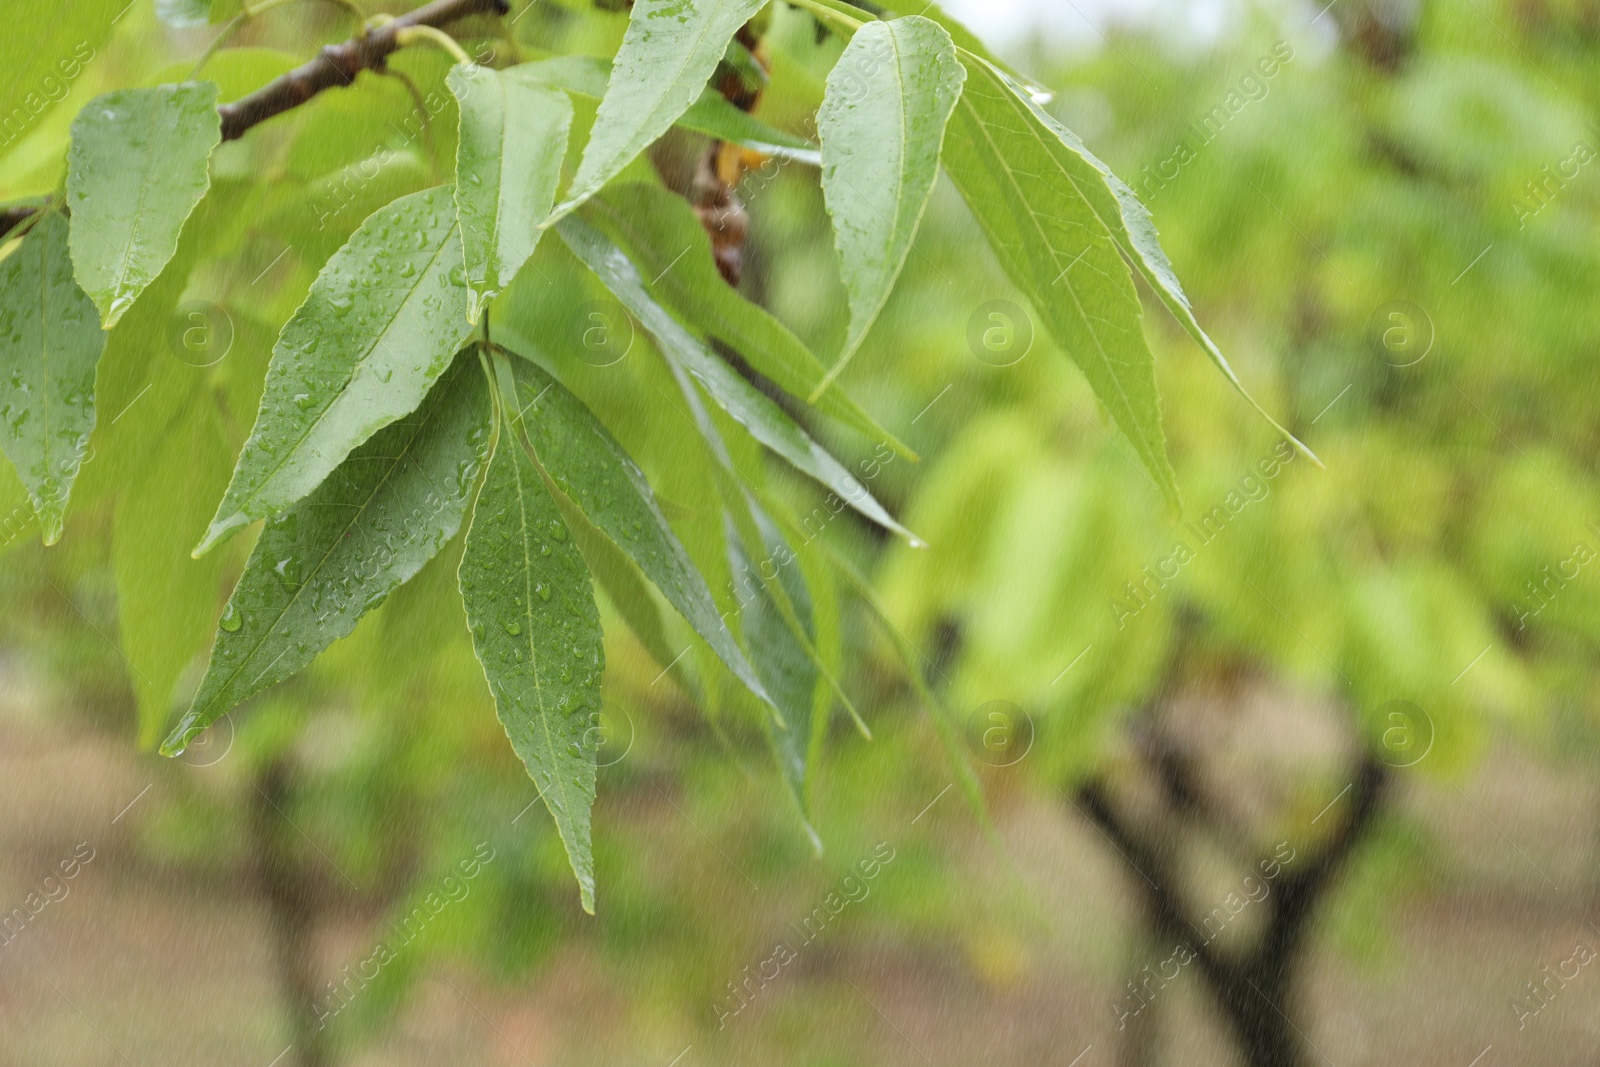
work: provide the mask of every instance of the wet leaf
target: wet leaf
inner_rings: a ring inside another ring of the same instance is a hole
[[[45,213],[12,254],[0,263],[0,445],[27,489],[46,544],[54,544],[61,535],[66,506],[95,424],[95,371],[106,342],[93,305],[75,281],[68,251],[68,223],[55,211]]]
[[[582,907],[592,915],[594,908],[594,873],[590,820],[595,795],[597,731],[604,652],[599,617],[588,572],[551,495],[529,457],[504,431],[477,502],[460,569],[460,584],[476,653],[489,683],[501,723],[555,821],[579,884]]]
[[[798,639],[778,607],[768,583],[780,582],[807,641],[816,642],[816,629],[812,599],[798,559],[771,519],[752,503],[752,512],[762,541],[754,546],[747,545],[732,521],[728,521],[728,541],[742,628],[761,678],[773,695],[779,718],[775,721],[763,715],[763,725],[781,774],[800,811],[814,845],[820,849],[820,839],[809,823],[809,773],[813,736],[820,736],[819,708],[825,716],[828,687],[810,651]]]
[[[578,504],[584,515],[630,557],[746,687],[764,702],[773,702],[722,619],[706,583],[669,526],[641,469],[577,397],[526,358],[510,361],[521,425],[540,463],[560,489]]]
[[[705,88],[697,99],[675,122],[680,127],[773,156],[814,165],[821,163],[817,146],[806,139],[777,129],[735,106],[713,88]],[[503,72],[507,78],[558,89],[597,101],[603,97],[614,65],[605,57],[571,55],[554,57],[513,67]]]
[[[906,260],[936,180],[945,129],[966,77],[948,33],[934,22],[913,16],[865,25],[855,35],[830,73],[818,118],[823,157],[822,186],[834,233],[851,312],[847,336],[840,358],[816,392],[820,393],[848,364],[887,301]]]
[[[72,213],[70,243],[77,279],[99,309],[105,329],[112,327],[173,257],[183,225],[210,187],[209,156],[220,140],[220,121],[216,109],[219,88],[211,81],[113,91],[92,99],[72,122],[66,195]]]
[[[322,269],[305,301],[284,328],[275,345],[255,426],[235,469],[229,488],[197,553],[203,553],[236,528],[286,509],[312,491],[356,447],[384,426],[415,409],[469,334],[461,246],[451,193],[447,187],[421,191],[399,199],[368,218]]]
[[[803,399],[819,386],[826,372],[811,350],[776,318],[726,284],[715,265],[708,236],[686,201],[657,185],[618,182],[617,186],[594,197],[584,215],[617,243],[644,274],[654,279],[646,288],[674,314],[703,333],[731,345],[756,370],[791,395]],[[877,441],[884,441],[906,456],[912,452],[841,390],[829,390],[819,400],[817,409]]]
[[[969,76],[946,137],[944,166],[976,216],[1007,275],[1029,299],[1054,338],[1082,370],[1096,394],[1128,439],[1169,505],[1178,508],[1177,482],[1166,453],[1151,355],[1142,331],[1142,309],[1131,275],[1114,238],[1083,194],[1063,175],[1055,154],[1063,144],[1032,108],[999,80],[993,68],[973,57],[961,57]]]
[[[458,103],[461,115],[455,196],[461,227],[470,321],[476,322],[489,301],[507,288],[535,248],[542,231],[537,228],[554,203],[572,118],[572,106],[565,95],[518,81],[499,71],[474,64],[458,64],[448,74],[447,83]]]
[[[1286,439],[1320,466],[1317,456],[1283,427],[1250,395],[1219,348],[1199,324],[1174,269],[1161,246],[1152,216],[1135,194],[1072,133],[1035,102],[1026,89],[991,64],[974,61],[972,65],[984,75],[990,89],[1007,92],[1051,138],[1041,138],[1051,157],[1058,177],[1079,192],[1111,234],[1125,257],[1140,273],[1163,304],[1200,346],[1245,400]]]
[[[601,233],[582,219],[568,218],[557,229],[570,248],[594,271],[618,299],[656,340],[667,358],[681,364],[717,402],[755,438],[798,469],[816,479],[867,518],[914,541],[914,535],[897,523],[850,472],[811,438],[778,405],[754,387],[674,319],[650,297],[632,262]]]
[[[475,355],[468,351],[436,386],[419,410],[380,431],[349,455],[329,478],[296,509],[267,522],[220,621],[207,671],[191,706],[162,747],[167,755],[179,753],[207,725],[251,696],[298,672],[334,641],[349,634],[364,615],[415,574],[456,534],[487,453],[491,429],[487,386]]]
[[[764,6],[767,0],[636,0],[589,141],[565,200],[552,217],[552,221],[566,215],[617,175],[629,162],[665,132],[699,99],[734,33]]]

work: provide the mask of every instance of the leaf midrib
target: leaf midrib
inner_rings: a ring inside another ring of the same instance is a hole
[[[143,156],[135,211],[130,223],[128,239],[124,247],[112,285],[113,303],[120,299],[130,267],[130,263],[144,213],[145,197],[153,176],[152,171],[154,155],[149,146],[153,146],[156,123],[156,113],[154,109],[146,109],[150,133]]]
[[[49,270],[44,237],[48,237],[48,232],[40,235],[38,254],[38,265],[40,281],[40,373],[42,401],[42,421],[44,429],[41,452],[46,462],[46,480],[52,467],[52,449],[50,385],[51,381],[49,330],[51,322],[49,314]],[[40,502],[53,511],[53,501],[46,501],[41,493]],[[41,514],[40,519],[42,524],[45,516]]]
[[[545,703],[538,653],[536,646],[532,607],[534,593],[532,585],[532,560],[528,540],[529,522],[523,481],[524,473],[520,458],[514,451],[511,457],[513,478],[516,489],[519,514],[519,538],[524,558],[523,577],[524,585],[523,612],[529,655],[529,665],[532,672],[540,726],[550,760],[550,773],[561,793],[562,808],[559,820],[570,829],[573,810],[565,779],[559,768],[560,755],[549,725],[549,714]]]

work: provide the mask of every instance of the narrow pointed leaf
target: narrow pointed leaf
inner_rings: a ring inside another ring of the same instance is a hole
[[[739,109],[714,89],[708,87],[678,119],[676,126],[791,161],[815,165],[821,163],[817,146],[804,138],[782,131]],[[505,76],[528,84],[545,86],[594,100],[603,99],[613,66],[609,59],[593,56],[565,55],[523,64],[506,70]]]
[[[368,218],[322,269],[306,300],[287,323],[275,345],[256,422],[217,514],[196,553],[206,552],[232,530],[283,510],[309,494],[356,447],[378,430],[415,409],[469,334],[460,240],[449,188],[424,190],[399,199]]]
[[[461,108],[455,198],[460,220],[466,279],[469,290],[468,318],[476,323],[488,302],[508,287],[523,264],[530,258],[542,233],[538,227],[554,203],[572,118],[572,105],[564,94],[518,81],[497,70],[474,64],[458,64],[448,74],[447,83]]]
[[[1042,139],[1060,178],[1080,192],[1116,241],[1126,259],[1138,270],[1156,295],[1248,403],[1289,442],[1320,466],[1320,461],[1311,450],[1284,428],[1250,395],[1221,351],[1200,325],[1177,276],[1161,245],[1152,216],[1130,187],[1121,180],[1072,133],[1038,105],[1025,88],[990,63],[972,62],[975,76],[983,77],[990,89],[1007,91],[1056,140]]]
[[[697,426],[715,460],[713,469],[717,490],[722,499],[723,535],[720,540],[726,546],[729,528],[737,533],[749,545],[762,545],[770,540],[764,531],[773,526],[757,499],[765,475],[759,460],[759,446],[752,435],[729,438],[705,404],[694,379],[681,364],[668,359],[668,366],[682,395],[688,418]],[[803,623],[783,583],[768,583],[765,588],[772,606],[788,628],[793,641],[803,650],[838,699],[843,703],[866,741],[873,737],[837,678],[837,670],[824,662],[824,656],[813,641],[808,625]],[[728,588],[734,592],[734,576],[730,567]]]
[[[68,499],[95,424],[95,370],[106,342],[93,304],[76,283],[68,250],[68,224],[57,212],[45,212],[19,247],[0,264],[0,447],[17,470],[38,517],[45,544],[53,544],[60,536]]]
[[[882,526],[915,541],[915,536],[898,523],[849,471],[819,445],[778,406],[711,351],[651,298],[631,261],[597,229],[579,218],[568,218],[557,228],[563,239],[658,342],[667,359],[680,363],[721,407],[749,431],[752,436],[801,471],[818,480],[863,515]]]
[[[904,634],[882,602],[871,581],[843,554],[823,542],[821,548],[838,573],[845,578],[868,606],[881,631],[894,647],[906,670],[906,676],[934,725],[968,804],[987,836],[999,848],[1001,841],[983,799],[981,784],[973,770],[965,749],[938,698],[927,681],[922,666],[934,669],[935,665]]]
[[[857,32],[830,73],[818,118],[823,157],[822,188],[832,221],[851,313],[847,336],[839,360],[815,392],[819,395],[849,362],[883,307],[904,265],[938,175],[939,160],[947,124],[966,77],[948,33],[933,21],[912,16],[885,22],[870,22]]]
[[[763,541],[751,546],[729,520],[728,539],[743,632],[751,648],[758,671],[774,697],[779,720],[762,719],[780,773],[800,811],[814,845],[820,847],[820,839],[810,824],[809,775],[811,744],[819,691],[825,689],[825,682],[808,649],[799,642],[775,603],[769,584],[780,582],[809,642],[816,638],[812,599],[793,552],[770,519],[757,509],[755,515]]]
[[[576,501],[589,521],[606,533],[637,565],[744,685],[761,700],[773,703],[722,619],[705,581],[674,534],[640,468],[576,396],[526,358],[511,361],[520,422],[534,453],[561,491]]]
[[[111,91],[90,101],[72,122],[66,194],[71,211],[70,246],[77,279],[99,309],[105,329],[114,325],[174,255],[183,225],[209,188],[209,156],[220,140],[220,119],[216,110],[218,87],[208,82]]]
[[[589,140],[566,199],[551,219],[566,215],[617,175],[629,162],[665,132],[699,99],[734,33],[763,7],[767,0],[636,0]]]
[[[1034,110],[993,77],[993,69],[972,57],[961,57],[969,76],[946,137],[944,166],[973,211],[1012,282],[1027,296],[1052,336],[1078,365],[1101,401],[1133,446],[1146,470],[1173,509],[1178,506],[1176,480],[1166,453],[1151,354],[1142,332],[1142,309],[1129,269],[1111,233],[1084,195],[1064,178],[1050,146],[1062,144]]]
[[[677,316],[703,333],[732,346],[757,371],[794,397],[806,398],[819,386],[826,372],[811,350],[775,317],[725,283],[714,262],[708,235],[685,200],[661,187],[640,183],[621,183],[593,199],[584,215],[617,243],[644,274],[654,279],[646,288]],[[909,457],[915,454],[867,414],[844,390],[829,390],[819,400],[816,409]]]
[[[389,426],[351,453],[331,476],[295,510],[267,522],[222,616],[207,671],[191,706],[162,748],[168,755],[178,753],[206,726],[246,699],[298,672],[334,641],[349,634],[364,615],[415,574],[457,533],[487,452],[491,426],[487,386],[477,360],[467,355],[441,380],[419,410]]]
[[[460,569],[460,583],[475,650],[494,696],[500,721],[556,823],[579,885],[582,907],[594,913],[594,871],[590,825],[596,778],[596,749],[592,718],[599,711],[604,655],[601,630],[589,574],[552,497],[527,454],[510,439],[501,438],[475,508]]]

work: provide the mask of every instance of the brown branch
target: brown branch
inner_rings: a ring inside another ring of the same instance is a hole
[[[402,30],[417,26],[439,27],[478,14],[506,15],[510,9],[508,0],[436,0],[341,44],[325,46],[316,58],[235,102],[219,106],[223,140],[235,140],[257,124],[309,101],[323,90],[351,85],[362,70],[382,71],[388,56],[401,48],[399,37]]]
[[[1106,786],[1098,781],[1091,781],[1079,790],[1077,807],[1107,838],[1139,876],[1136,886],[1142,897],[1147,918],[1160,939],[1179,941],[1189,946],[1201,968],[1213,984],[1223,984],[1232,980],[1228,963],[1215,954],[1205,939],[1194,936],[1199,932],[1187,914],[1178,886],[1180,878],[1169,851],[1158,848],[1144,836],[1134,831],[1125,817],[1118,812]]]
[[[504,15],[510,12],[509,0],[436,0],[355,38],[323,48],[317,57],[237,101],[218,106],[223,141],[236,139],[261,122],[304,104],[325,89],[350,86],[361,70],[384,72],[387,57],[402,47],[398,37],[403,29],[419,26],[439,27],[475,15]],[[18,204],[0,208],[0,237],[3,237],[47,204]]]
[[[1393,772],[1369,753],[1363,753],[1354,771],[1347,816],[1313,853],[1279,874],[1275,893],[1263,900],[1268,915],[1262,933],[1250,946],[1225,953],[1217,951],[1196,922],[1178,887],[1175,857],[1149,834],[1139,832],[1125,813],[1118,810],[1105,783],[1093,780],[1079,790],[1077,807],[1105,836],[1139,877],[1134,883],[1142,898],[1147,926],[1158,938],[1187,944],[1251,1067],[1294,1067],[1306,1061],[1299,1036],[1283,1013],[1292,993],[1295,971],[1313,917],[1360,843],[1368,837],[1382,810]],[[1192,765],[1171,750],[1158,755],[1157,773],[1163,776],[1162,791],[1167,808],[1181,820],[1196,819],[1195,807],[1204,809],[1210,802],[1196,790]]]
[[[697,164],[689,195],[691,205],[711,240],[715,262],[725,281],[737,289],[743,276],[745,243],[748,230],[748,215],[735,189],[745,166],[747,151],[735,145],[713,139]],[[754,85],[740,72],[724,65],[715,83],[718,91],[737,108],[749,114],[759,102],[764,86]],[[745,48],[763,72],[768,66],[763,43],[750,23],[736,33],[735,41]]]
[[[1368,753],[1363,753],[1353,777],[1349,814],[1307,862],[1284,872],[1268,926],[1262,937],[1259,953],[1263,960],[1293,960],[1319,903],[1333,885],[1358,844],[1364,840],[1381,810],[1392,776],[1390,768]]]

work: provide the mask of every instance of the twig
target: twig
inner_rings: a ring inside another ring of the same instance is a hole
[[[403,31],[420,27],[434,28],[478,14],[504,15],[509,12],[508,0],[437,0],[369,31],[362,36],[323,48],[319,56],[242,99],[219,107],[223,141],[236,139],[261,122],[299,106],[326,89],[350,85],[362,70],[381,71],[388,57],[404,45]]]

